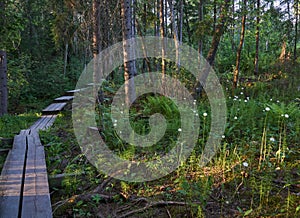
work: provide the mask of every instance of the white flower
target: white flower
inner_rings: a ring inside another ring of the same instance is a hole
[[[245,93],[242,92],[239,94],[243,95]]]
[[[271,137],[270,140],[271,142],[275,142],[275,138],[273,137]]]
[[[112,125],[115,127],[118,125],[115,123]]]
[[[289,118],[289,115],[287,114],[283,115],[286,117],[284,118]]]
[[[244,162],[242,163],[244,167],[248,167],[250,165],[246,162]]]
[[[266,111],[270,111],[270,108],[268,107],[265,108]]]
[[[236,121],[238,119],[236,115],[234,118]]]
[[[271,97],[270,101],[274,100],[272,99]]]
[[[244,90],[244,87],[240,88],[243,90]]]
[[[178,132],[182,132],[182,129],[180,128],[179,127]]]
[[[225,137],[225,135],[222,135],[222,139],[226,138]]]
[[[243,101],[246,103],[249,101],[245,100]]]
[[[248,96],[247,98],[248,102],[250,99]]]
[[[277,104],[278,103],[281,101],[277,100]]]
[[[199,116],[198,112],[197,114],[196,112],[196,116]]]
[[[205,117],[208,115],[205,111],[203,114],[204,118]]]

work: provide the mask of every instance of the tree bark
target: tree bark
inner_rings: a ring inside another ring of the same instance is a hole
[[[164,0],[160,0],[160,17],[159,15],[160,21],[160,32],[162,47],[162,56],[161,65],[163,66],[161,66],[163,77],[164,79],[165,71],[165,44],[163,39],[165,35],[165,29],[164,24],[165,26],[164,17],[165,19],[164,12]]]
[[[174,6],[172,0],[168,0],[169,5],[170,7],[170,11],[171,17],[170,17],[172,25],[173,32],[173,36],[175,44],[176,54],[176,66],[177,70],[179,69],[180,65],[180,58],[179,43],[178,30],[177,26],[178,26],[175,21],[175,17]]]
[[[221,12],[218,25],[216,27],[213,37],[210,50],[209,51],[206,59],[210,65],[213,65],[220,41],[222,36],[224,32],[224,29],[225,23],[227,19],[227,14],[230,0],[224,0],[224,2],[221,8]]]
[[[295,31],[294,46],[294,59],[293,57],[294,62],[296,61],[297,57],[297,49],[298,33],[298,27],[299,11],[298,13],[299,8],[299,4],[298,0],[295,0],[295,14],[296,18],[295,25]]]
[[[69,45],[67,41],[65,44],[64,62],[64,69],[63,74],[65,78],[66,75],[67,68],[68,58],[68,51]]]
[[[237,87],[239,74],[240,66],[241,53],[242,51],[244,40],[245,33],[246,17],[246,8],[247,0],[243,0],[242,11],[243,15],[242,18],[242,22],[241,31],[239,47],[238,48],[236,58],[236,65],[234,73],[233,85],[233,89],[235,89]]]
[[[133,60],[129,60],[133,53],[133,49],[130,44],[125,41],[133,37],[132,24],[133,24],[132,17],[132,1],[130,0],[121,0],[121,6],[122,24],[123,46],[124,64],[124,68],[125,90],[125,102],[128,106],[133,103],[136,97],[134,81],[130,79],[133,78],[136,73],[135,65]]]
[[[259,71],[259,51],[260,35],[260,0],[257,0],[257,10],[256,27],[256,32],[255,36],[256,40],[256,49],[254,65],[254,75],[258,75]]]
[[[203,12],[204,6],[204,0],[200,0],[199,5],[199,9],[198,9],[199,11],[198,12],[199,20],[200,24],[203,20],[204,16]],[[201,36],[198,43],[198,51],[201,57],[203,54],[203,39]]]
[[[100,33],[100,0],[94,0],[93,3],[93,50],[94,66],[94,70],[93,79],[95,84],[100,82],[100,71],[98,66],[98,62],[97,58],[99,53],[101,49],[100,40],[101,40]]]
[[[7,59],[6,52],[2,51],[0,51],[0,116],[2,116],[7,113],[8,103],[8,97],[7,80]]]
[[[216,26],[216,28],[213,37],[210,49],[206,58],[208,66],[206,66],[200,80],[202,84],[203,87],[205,84],[210,71],[209,70],[210,66],[211,66],[214,64],[215,58],[218,48],[221,38],[224,32],[225,27],[225,23],[227,19],[230,0],[224,0],[224,2],[222,5],[220,10],[221,10],[219,19],[219,23]]]

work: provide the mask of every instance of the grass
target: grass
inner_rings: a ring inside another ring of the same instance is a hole
[[[36,113],[24,113],[26,114],[12,115],[5,115],[1,117],[0,118],[0,137],[5,138],[12,138],[20,132],[21,130],[29,128],[38,118],[40,115]]]
[[[210,110],[208,102],[204,97],[197,102],[201,124],[201,128],[197,145],[186,162],[181,164],[176,171],[156,181],[140,183],[120,181],[108,177],[95,169],[81,153],[72,129],[71,116],[69,112],[58,118],[53,128],[42,134],[42,140],[46,147],[48,169],[50,175],[64,174],[63,181],[51,185],[52,199],[55,217],[67,216],[86,217],[121,217],[127,215],[131,217],[150,217],[154,216],[163,217],[185,216],[190,217],[296,217],[300,216],[300,153],[299,149],[300,131],[299,92],[296,88],[300,80],[292,70],[288,75],[270,76],[254,82],[250,85],[245,82],[233,94],[229,88],[226,92],[228,109],[228,118],[226,130],[222,140],[220,149],[211,162],[204,167],[199,167],[200,155],[210,127]],[[136,159],[143,158],[147,160],[153,158],[153,152],[160,154],[168,151],[171,142],[175,140],[178,133],[178,120],[176,116],[172,116],[174,110],[173,105],[159,95],[141,99],[131,110],[130,115],[133,128],[143,134],[150,131],[147,117],[153,113],[163,111],[168,123],[166,135],[148,150],[137,148],[126,143],[116,136],[110,116],[109,107],[103,107],[99,109],[103,116],[99,116],[98,120],[102,130],[102,135],[109,147],[123,158],[128,159]],[[226,82],[223,87],[231,87]]]

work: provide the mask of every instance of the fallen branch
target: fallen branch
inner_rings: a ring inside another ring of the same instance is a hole
[[[118,215],[118,218],[124,218],[137,213],[140,213],[152,207],[161,206],[172,206],[170,205],[184,206],[194,204],[201,204],[201,202],[193,202],[187,203],[187,202],[169,201],[164,201],[150,202],[146,199],[144,198],[140,198],[142,199],[136,199],[137,202],[144,201],[146,201],[147,202],[145,206],[141,208],[134,210],[131,211],[123,214]],[[121,211],[123,211],[122,208]],[[120,211],[119,209],[118,213]]]

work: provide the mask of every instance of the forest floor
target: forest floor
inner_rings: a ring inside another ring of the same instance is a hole
[[[56,120],[53,127],[46,131],[40,132],[42,141],[46,149],[46,158],[54,217],[191,217],[300,217],[300,109],[300,80],[297,68],[286,69],[287,73],[283,73],[279,70],[273,70],[277,73],[266,73],[258,79],[251,77],[244,77],[238,89],[232,94],[230,79],[221,76],[222,84],[226,93],[227,113],[227,124],[220,148],[210,163],[204,167],[200,167],[200,154],[210,130],[210,109],[209,102],[205,95],[197,100],[198,113],[201,120],[201,125],[198,142],[189,158],[170,174],[157,180],[148,182],[131,182],[121,181],[107,176],[97,170],[86,158],[82,152],[74,134],[71,111],[65,111]],[[151,152],[164,153],[167,144],[176,139],[178,128],[177,116],[174,112],[174,105],[160,96],[153,96],[147,97],[136,104],[130,113],[134,129],[138,130],[148,128],[144,119],[139,119],[142,114],[148,116],[155,112],[162,112],[166,118],[170,120],[165,139],[156,144],[146,154],[119,140],[116,136],[110,116],[110,97],[113,93],[105,92],[107,99],[105,106],[98,108],[104,116],[99,115],[98,120],[102,130],[101,135],[111,149],[125,159],[134,159],[143,156],[150,159]],[[12,138],[19,130],[31,125],[39,115],[34,113],[17,116],[5,116],[0,119],[1,130],[0,137]],[[2,151],[0,155],[0,165],[4,163],[6,151]]]
[[[242,83],[234,95],[227,90],[228,121],[222,144],[218,152],[210,163],[204,167],[199,166],[199,154],[197,150],[174,172],[164,177],[154,181],[141,183],[121,181],[104,175],[96,170],[82,153],[75,137],[71,120],[71,112],[65,112],[56,121],[53,128],[41,133],[43,143],[46,147],[47,160],[54,217],[300,217],[300,114],[299,109],[300,79],[295,72],[288,75],[280,73],[266,75],[258,80],[244,78]],[[113,129],[111,121],[107,121],[103,137],[121,156],[129,159],[139,156],[139,151],[127,146],[124,150],[120,149],[120,142],[113,137]],[[209,111],[209,103],[204,97],[199,100],[200,104],[198,110],[204,125],[200,133],[198,147],[202,145],[209,131],[209,120],[206,116]],[[165,100],[158,97],[153,97],[145,100],[153,102],[145,107],[138,108],[144,112],[151,108],[159,107]],[[145,124],[135,120],[135,113],[141,114],[137,111],[133,111],[132,116],[137,123],[136,129]],[[224,87],[229,87],[229,81],[224,80]],[[176,131],[178,127],[174,124],[172,128]],[[155,147],[160,152],[161,146]],[[168,118],[168,112],[164,113]],[[102,112],[107,110],[102,108]]]

